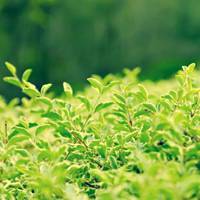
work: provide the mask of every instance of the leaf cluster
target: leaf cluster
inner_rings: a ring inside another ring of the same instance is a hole
[[[16,68],[11,63],[5,63],[12,76],[4,77],[5,81],[20,88],[26,96],[21,99],[21,105],[16,98],[8,103],[0,98],[0,115],[1,119],[0,134],[0,193],[1,199],[13,199],[22,200],[38,199],[45,200],[52,199],[81,200],[85,199],[112,200],[134,200],[138,199],[147,200],[154,199],[179,200],[200,199],[200,91],[198,78],[198,72],[194,71],[195,63],[183,68],[177,74],[176,79],[157,83],[139,82],[137,78],[138,69],[132,70],[124,70],[124,77],[109,75],[103,78],[96,76],[88,78],[89,86],[82,92],[76,94],[67,82],[63,83],[64,96],[60,97],[52,97],[49,91],[52,84],[45,84],[39,89],[29,81],[31,70],[29,69],[24,72],[21,78],[18,77]]]

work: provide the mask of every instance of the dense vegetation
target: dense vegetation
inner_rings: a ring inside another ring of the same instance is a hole
[[[4,77],[4,80],[20,88],[27,97],[22,98],[20,104],[16,98],[7,103],[1,97],[0,104],[1,132],[0,149],[0,193],[1,199],[29,200],[34,199],[46,200],[53,199],[79,200],[88,199],[111,200],[133,200],[137,199],[148,200],[190,200],[200,200],[200,84],[198,77],[199,73],[194,71],[195,63],[185,67],[177,73],[176,80],[162,81],[157,83],[147,82],[139,83],[137,79],[138,68],[132,70],[124,69],[124,76],[109,75],[104,78],[93,76],[87,79],[90,84],[84,91],[75,95],[69,83],[63,82],[64,93],[63,97],[54,97],[50,90],[51,84],[45,84],[39,91],[29,80],[31,69],[26,70],[20,79],[17,75],[16,69],[12,64],[5,63],[12,76]]]
[[[9,60],[16,64],[20,73],[27,67],[31,67],[34,71],[32,78],[39,88],[45,81],[53,82],[55,88],[61,81],[68,80],[74,85],[78,83],[82,85],[86,78],[92,74],[105,75],[109,73],[118,73],[125,67],[131,67],[141,65],[143,68],[143,75],[150,79],[154,78],[159,79],[169,77],[178,70],[180,66],[189,62],[198,62],[200,58],[199,54],[200,50],[200,16],[199,12],[200,8],[200,3],[196,0],[168,0],[166,1],[156,0],[81,0],[77,1],[73,0],[0,0],[0,67],[5,60]],[[12,97],[17,95],[17,91],[9,92],[12,88],[5,84],[0,84],[0,91],[7,97]],[[0,74],[0,80],[6,74],[2,68]]]

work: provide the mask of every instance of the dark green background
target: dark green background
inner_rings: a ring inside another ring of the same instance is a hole
[[[33,73],[32,80],[39,86],[44,83],[50,82],[54,83],[55,88],[61,86],[62,81],[67,81],[73,84],[75,88],[80,88],[85,83],[85,79],[93,73],[104,75],[110,73],[119,73],[125,67],[132,68],[139,65],[143,68],[142,77],[145,78],[156,79],[167,78],[183,65],[192,62],[198,62],[200,57],[200,2],[196,0],[98,0],[0,0],[0,79],[7,74],[4,68],[4,62],[7,61],[11,62],[17,66],[20,73],[27,67],[33,68]],[[0,85],[0,93],[9,98],[15,96],[18,91],[13,87],[1,82]]]

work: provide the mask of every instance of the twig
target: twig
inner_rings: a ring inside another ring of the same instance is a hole
[[[8,126],[7,121],[5,121],[4,128],[4,134],[5,132],[4,139],[4,144],[7,144],[8,132]]]
[[[80,139],[75,132],[71,132],[71,133],[75,139],[76,138],[79,142],[79,143],[83,144],[86,149],[88,150],[88,147],[84,140]]]

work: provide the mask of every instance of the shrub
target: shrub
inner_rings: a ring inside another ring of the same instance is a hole
[[[140,83],[137,79],[138,69],[131,70],[125,69],[123,77],[109,75],[104,78],[95,75],[87,79],[90,85],[82,92],[74,94],[70,85],[64,81],[63,85],[64,93],[62,97],[54,97],[50,90],[51,84],[46,84],[39,90],[29,80],[31,69],[26,70],[20,79],[17,75],[16,69],[11,63],[5,63],[12,76],[4,77],[5,81],[20,88],[27,96],[20,100],[14,99],[7,104],[2,97],[0,101],[1,132],[0,149],[0,193],[1,199],[42,199],[70,199],[129,200],[138,199],[149,200],[164,199],[168,200],[175,199],[200,199],[200,95],[199,82],[197,78],[198,72],[194,71],[195,64],[190,65],[177,73],[176,80],[163,81],[156,83],[146,82]]]

